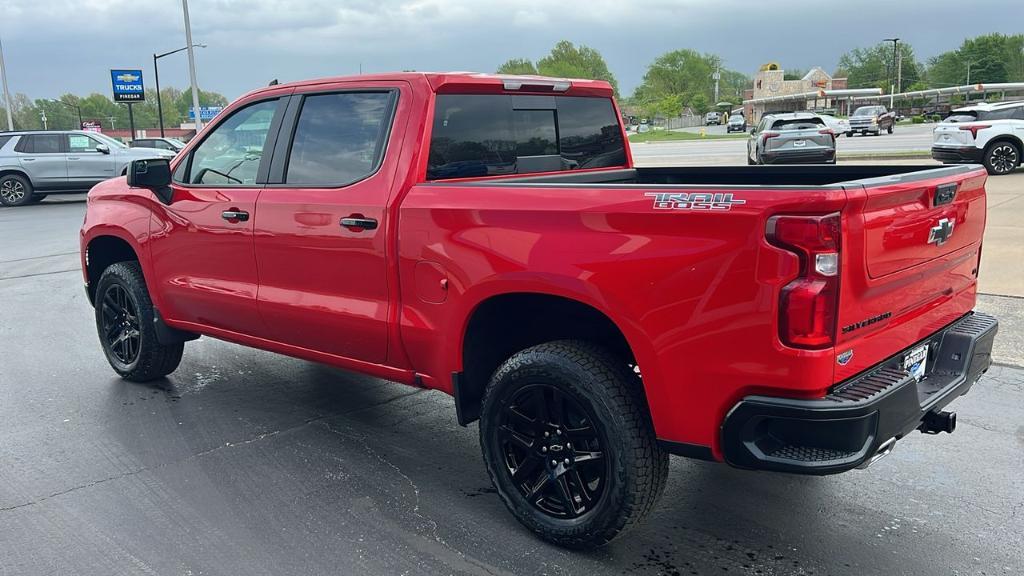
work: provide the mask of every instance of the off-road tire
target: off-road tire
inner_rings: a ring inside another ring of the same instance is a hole
[[[111,366],[123,379],[134,382],[144,382],[161,378],[174,371],[178,366],[182,358],[184,343],[165,345],[160,344],[157,338],[154,320],[154,309],[139,263],[132,261],[111,264],[102,274],[96,288],[95,305],[95,312],[97,331],[103,351]],[[104,330],[104,298],[113,285],[122,287],[134,305],[136,312],[139,341],[138,349],[132,361],[125,362],[118,358],[112,349]]]
[[[484,395],[480,424],[480,440],[486,467],[497,492],[508,508],[519,521],[543,539],[558,545],[574,548],[591,548],[605,544],[627,529],[639,523],[652,509],[663,491],[668,472],[668,455],[659,448],[639,380],[628,368],[626,361],[599,346],[582,341],[562,340],[538,345],[519,352],[503,363],[493,375]],[[533,506],[513,483],[499,437],[499,416],[518,391],[539,384],[553,387],[593,415],[593,426],[605,441],[602,446],[609,473],[600,496],[590,509],[573,519],[557,518]]]
[[[887,134],[893,134],[894,128],[894,124],[890,124],[887,128]]]

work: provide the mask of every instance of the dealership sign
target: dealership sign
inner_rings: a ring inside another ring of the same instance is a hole
[[[200,106],[200,120],[207,121],[213,119],[223,108],[219,106]],[[188,113],[190,119],[195,120],[195,111],[194,107],[190,107]]]
[[[138,69],[115,69],[111,71],[111,76],[114,102],[140,102],[145,100],[142,71]]]
[[[101,132],[101,125],[99,121],[91,120],[87,120],[81,122],[80,126],[81,130],[91,132]]]

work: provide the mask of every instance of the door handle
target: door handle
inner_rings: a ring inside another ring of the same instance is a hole
[[[367,218],[360,215],[354,215],[340,219],[340,224],[341,226],[358,231],[365,230],[371,230],[376,229],[378,225],[378,220],[371,218]]]
[[[243,222],[249,220],[249,214],[248,212],[235,209],[223,211],[221,215],[223,219],[230,221],[236,221]]]
[[[73,160],[80,160],[80,157],[69,157],[66,159],[70,161]]]

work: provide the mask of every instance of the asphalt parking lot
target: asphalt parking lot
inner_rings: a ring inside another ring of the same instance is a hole
[[[635,143],[631,146],[636,164],[656,166],[718,164],[745,165],[747,138],[739,138]],[[866,136],[858,135],[851,137],[842,136],[837,139],[837,153],[840,158],[861,155],[899,155],[923,152],[927,158],[931,143],[934,124],[899,124],[892,134],[882,134],[878,136]],[[725,135],[725,126],[711,126],[706,128],[708,134]],[[699,132],[700,127],[683,129],[689,132]]]
[[[1001,362],[970,393],[953,404],[960,425],[953,435],[907,437],[891,455],[867,470],[821,478],[745,472],[710,463],[674,459],[669,484],[659,507],[644,525],[600,551],[569,552],[537,541],[508,514],[491,488],[480,456],[475,427],[458,428],[450,398],[206,338],[187,344],[183,365],[166,380],[144,386],[118,380],[102,356],[78,269],[78,231],[86,207],[82,201],[47,201],[37,206],[0,210],[0,330],[4,353],[0,363],[0,575],[73,574],[503,574],[1014,575],[1024,572],[1024,379],[1012,345],[996,353]],[[1009,211],[1024,210],[1020,173],[1006,178],[1001,216],[990,216],[989,234],[1003,234],[1007,251],[1024,240]],[[1013,318],[1023,318],[1024,294],[990,293],[981,303]],[[1024,323],[1004,323],[1000,342],[1020,342]],[[1008,251],[1006,266],[1021,266]],[[1013,269],[1002,272],[1013,287]]]

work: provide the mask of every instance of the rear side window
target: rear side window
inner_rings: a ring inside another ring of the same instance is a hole
[[[978,119],[987,121],[992,120],[1024,119],[1024,107],[1018,107],[1014,108],[1005,108],[996,110],[980,112]]]
[[[622,166],[626,163],[625,148],[619,123],[610,99],[581,97],[550,97],[523,95],[442,95],[436,98],[427,174],[429,180],[508,174],[519,174],[603,167]]]
[[[11,140],[13,136],[6,136],[0,135],[0,148],[2,148]]]
[[[41,153],[62,153],[62,136],[59,134],[31,134],[22,136],[15,149],[19,152],[36,154]]]
[[[340,186],[360,180],[375,172],[382,158],[393,106],[393,92],[368,92],[364,93],[339,93],[306,96],[302,105],[290,151],[285,180],[287,184],[317,186]]]

